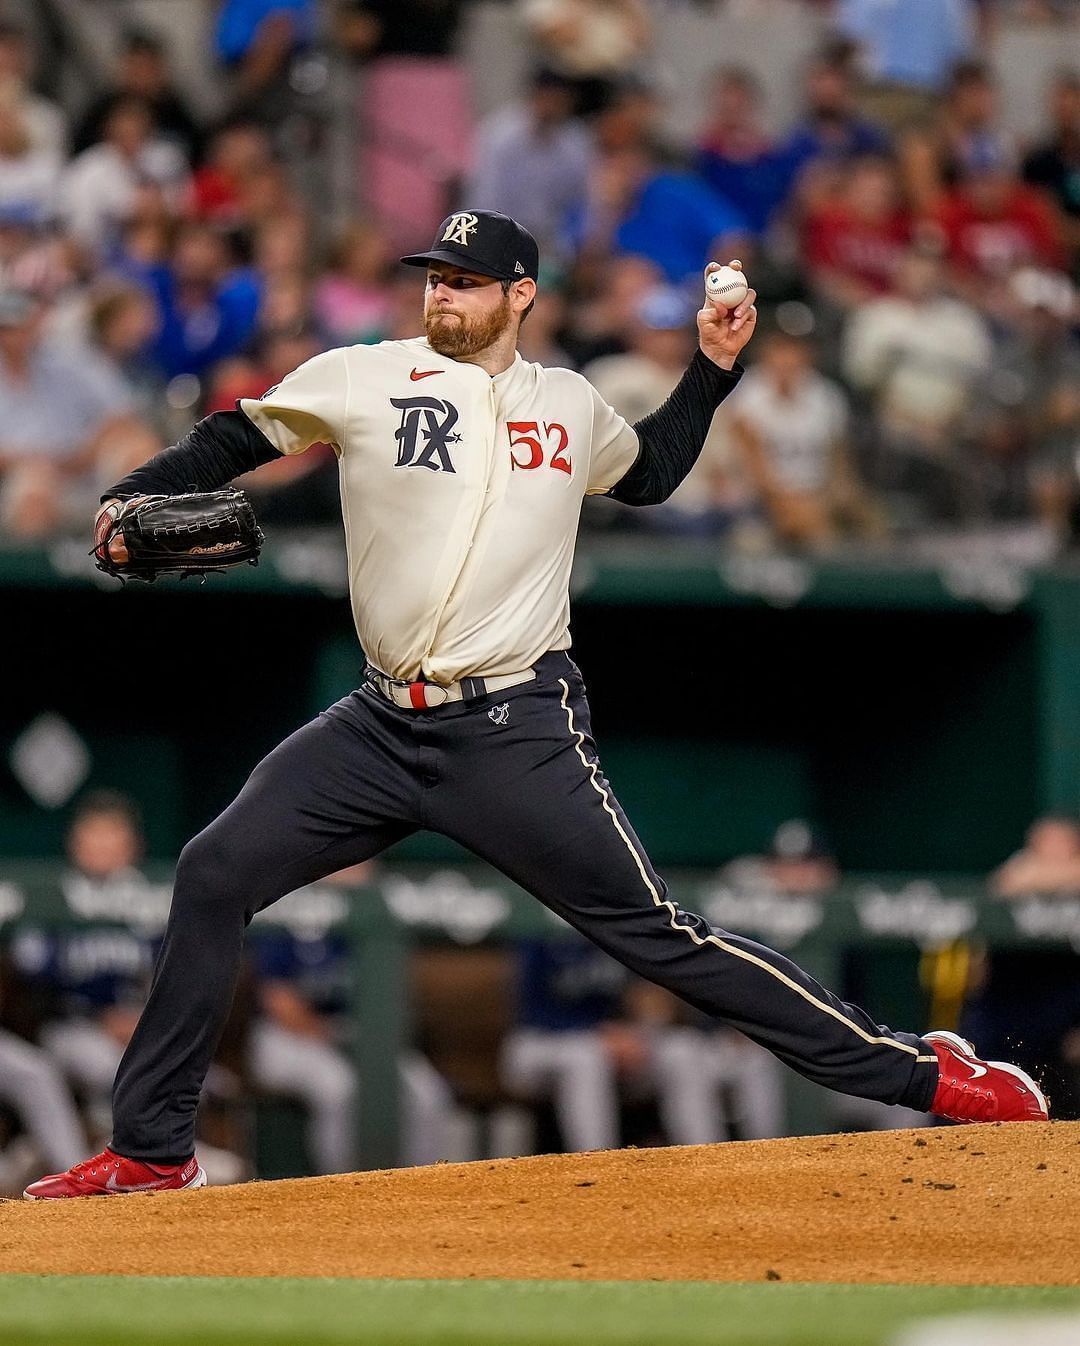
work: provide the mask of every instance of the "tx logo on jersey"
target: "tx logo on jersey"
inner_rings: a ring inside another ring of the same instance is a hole
[[[493,707],[488,712],[488,716],[496,726],[504,726],[508,721],[510,708],[508,703],[503,703]]]
[[[456,473],[449,451],[449,445],[461,442],[461,435],[453,432],[460,415],[457,408],[448,402],[428,397],[391,398],[391,405],[402,412],[401,424],[395,435],[398,447],[395,467],[412,467]]]
[[[470,213],[457,213],[451,216],[441,240],[447,242],[452,242],[468,247],[469,236],[477,231],[478,225],[478,217]]]

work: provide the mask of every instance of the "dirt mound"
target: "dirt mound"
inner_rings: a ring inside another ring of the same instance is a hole
[[[384,1277],[723,1280],[1041,1284],[1080,1284],[1080,1122],[959,1127],[506,1160],[212,1189],[192,1193],[61,1202],[0,1204],[0,1272]]]

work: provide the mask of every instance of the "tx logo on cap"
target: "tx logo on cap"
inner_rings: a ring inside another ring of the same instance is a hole
[[[468,247],[469,236],[477,231],[478,225],[478,220],[476,215],[468,213],[457,213],[451,216],[442,237],[442,242],[452,242]]]

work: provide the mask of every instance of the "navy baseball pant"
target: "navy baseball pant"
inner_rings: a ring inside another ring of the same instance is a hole
[[[925,1110],[938,1080],[936,1057],[917,1036],[892,1032],[828,991],[789,960],[750,940],[718,930],[672,901],[600,769],[581,675],[567,654],[556,651],[537,662],[538,680],[498,693],[421,712],[396,708],[366,683],[285,740],[257,766],[233,804],[183,849],[178,865],[171,914],[147,1005],[119,1068],[114,1089],[114,1150],[130,1157],[163,1163],[184,1161],[193,1151],[196,1102],[232,1000],[246,926],[255,914],[287,893],[370,857],[419,828],[450,836],[502,871],[627,967],[752,1038],[806,1077],[841,1092]]]

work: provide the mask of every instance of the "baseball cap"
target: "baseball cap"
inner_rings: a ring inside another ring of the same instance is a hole
[[[831,858],[831,850],[823,835],[804,819],[793,818],[781,823],[773,836],[768,853],[771,859],[783,861],[800,861]]]
[[[440,224],[430,251],[400,258],[405,265],[426,266],[432,262],[442,262],[503,280],[515,280],[527,277],[536,280],[539,268],[539,250],[535,238],[512,218],[498,212],[478,210],[454,212]]]
[[[684,293],[674,287],[658,286],[646,292],[637,303],[635,310],[636,316],[643,325],[653,330],[678,330],[688,327],[696,311]]]

